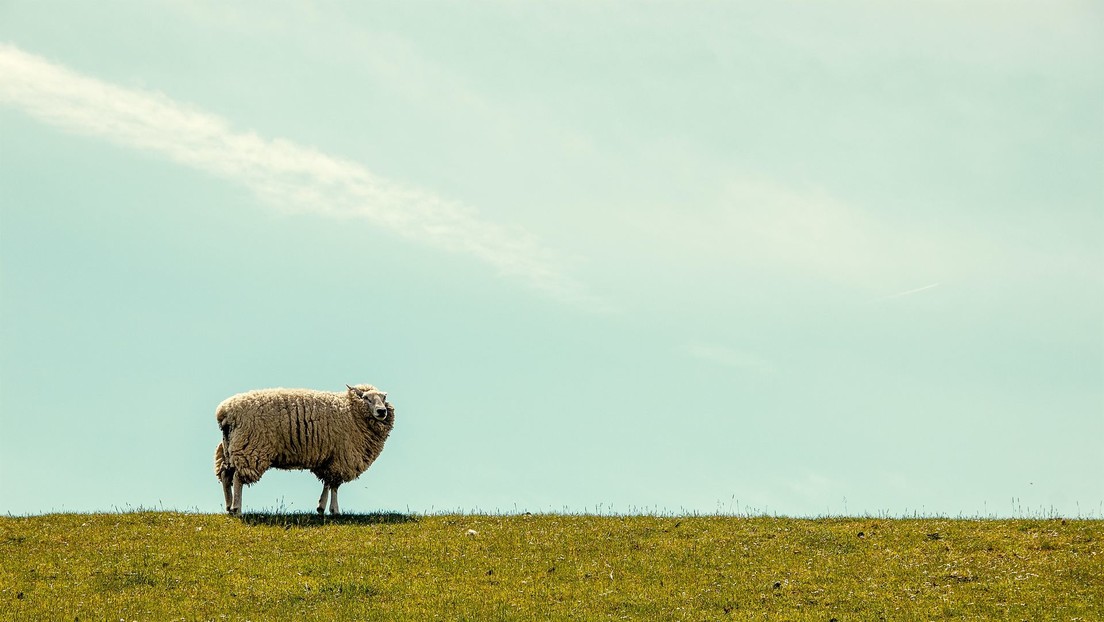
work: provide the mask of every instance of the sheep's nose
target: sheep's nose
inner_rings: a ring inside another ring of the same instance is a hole
[[[387,412],[385,408],[377,408],[375,411],[378,416],[385,416]]]

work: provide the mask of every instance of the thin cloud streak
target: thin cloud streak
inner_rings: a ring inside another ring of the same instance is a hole
[[[185,165],[246,186],[264,201],[280,208],[364,221],[429,246],[474,257],[494,267],[500,274],[514,278],[556,299],[592,310],[608,310],[607,304],[587,292],[559,268],[563,261],[524,230],[481,220],[473,210],[461,204],[380,178],[361,165],[280,139],[268,139],[249,132],[234,131],[225,119],[177,102],[160,93],[123,88],[72,71],[10,45],[0,44],[0,100],[43,122],[74,133],[100,137],[120,145],[158,154]]]
[[[878,299],[879,300],[888,300],[911,295],[934,288],[941,284],[937,282],[932,284],[886,296]]]

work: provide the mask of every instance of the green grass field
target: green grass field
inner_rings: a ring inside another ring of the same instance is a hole
[[[326,520],[312,515],[256,514],[242,517],[161,512],[71,514],[0,518],[0,620],[275,620],[279,619],[454,620],[626,619],[631,620],[934,620],[939,619],[1104,620],[1104,520],[797,519],[762,517],[690,517],[531,515],[355,515]]]

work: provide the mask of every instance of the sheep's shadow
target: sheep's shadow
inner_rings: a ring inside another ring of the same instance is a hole
[[[356,514],[322,515],[315,513],[262,513],[243,513],[239,518],[244,524],[255,526],[272,526],[288,528],[297,527],[320,527],[328,525],[384,525],[417,522],[417,517],[413,515],[395,512],[383,512],[363,514]]]

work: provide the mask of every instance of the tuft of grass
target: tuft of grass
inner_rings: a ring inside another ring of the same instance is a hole
[[[1043,620],[1104,620],[1104,520],[1004,520],[849,518],[799,519],[773,517],[533,515],[414,515],[391,513],[322,517],[312,514],[247,514],[243,517],[144,511],[118,514],[64,514],[0,518],[0,620],[150,619],[171,620],[316,618],[321,619],[402,620],[659,619],[670,620],[785,619],[805,620],[1020,619]]]

